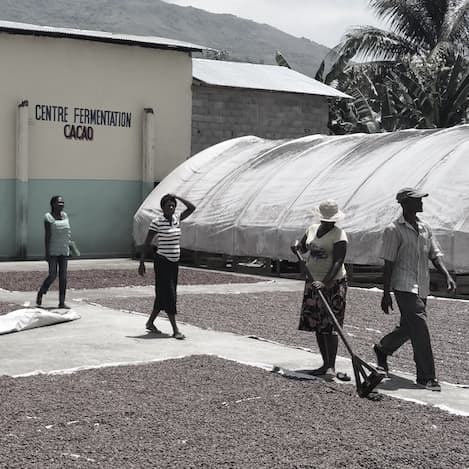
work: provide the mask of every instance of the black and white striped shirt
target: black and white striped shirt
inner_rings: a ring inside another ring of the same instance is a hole
[[[149,229],[156,233],[153,239],[152,243],[157,249],[157,254],[162,255],[170,261],[175,262],[179,261],[180,255],[180,241],[181,233],[179,215],[173,215],[171,225],[164,215],[154,219],[151,223]]]

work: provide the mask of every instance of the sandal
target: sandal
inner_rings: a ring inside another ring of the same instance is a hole
[[[163,333],[154,325],[152,324],[146,324],[146,330],[152,333],[159,334]]]
[[[351,381],[351,379],[349,375],[346,374],[348,373],[342,372],[337,372],[336,374],[336,378],[342,381],[346,382]]]
[[[180,332],[174,333],[172,337],[179,340],[183,340],[185,339],[185,335]]]
[[[324,366],[322,366],[322,367],[308,371],[308,375],[309,374],[313,376],[322,376],[326,374],[327,368]]]

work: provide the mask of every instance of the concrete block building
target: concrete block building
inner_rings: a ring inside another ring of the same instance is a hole
[[[199,59],[193,59],[193,99],[192,122],[192,155],[212,145],[231,138],[250,135],[271,139],[295,138],[315,133],[328,134],[329,98],[350,98],[349,96],[314,79],[285,67]]]
[[[44,254],[43,215],[48,210],[50,197],[58,194],[64,197],[73,235],[83,255],[88,257],[129,255],[132,248],[132,216],[152,187],[155,180],[160,180],[189,156],[191,151],[192,63],[191,52],[203,50],[200,46],[164,38],[144,37],[4,22],[0,22],[0,55],[2,63],[0,75],[0,195],[3,205],[0,215],[0,258],[41,258]]]

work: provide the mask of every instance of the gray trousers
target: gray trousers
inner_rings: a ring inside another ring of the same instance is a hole
[[[40,293],[45,294],[47,293],[51,285],[55,280],[57,276],[57,269],[59,273],[59,304],[63,304],[65,301],[66,290],[67,284],[67,270],[68,256],[50,256],[48,260],[49,271],[47,276],[39,290]]]
[[[410,339],[413,350],[417,373],[417,381],[422,383],[435,378],[435,370],[434,361],[429,331],[426,319],[426,300],[413,293],[395,290],[394,293],[401,315],[400,323],[393,331],[382,338],[378,345],[386,355],[391,355],[406,342]]]

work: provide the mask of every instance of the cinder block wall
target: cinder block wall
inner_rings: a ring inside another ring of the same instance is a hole
[[[193,84],[192,117],[192,138],[191,151],[192,155],[208,147],[225,140],[246,135],[251,135],[271,139],[294,138],[316,133],[329,134],[327,126],[329,109],[326,97],[302,94],[251,90],[247,89],[215,87],[197,84]]]

